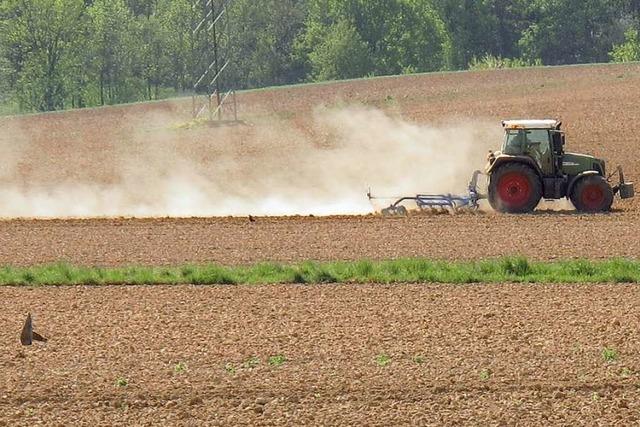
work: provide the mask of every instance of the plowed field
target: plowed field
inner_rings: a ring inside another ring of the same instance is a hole
[[[575,425],[633,425],[639,421],[640,321],[636,313],[639,300],[636,285],[551,286],[509,285],[439,286],[428,285],[329,285],[325,286],[147,287],[0,289],[0,299],[6,302],[0,315],[0,422],[4,425],[34,425],[40,422],[56,425]],[[24,311],[34,310],[36,330],[50,339],[47,344],[24,348],[17,341]]]
[[[618,257],[636,258],[640,252],[640,216],[633,212],[621,212],[605,215],[582,215],[549,212],[532,215],[512,216],[491,214],[435,215],[420,215],[403,218],[387,218],[378,216],[342,217],[255,218],[253,222],[246,218],[140,219],[105,219],[30,221],[0,221],[0,264],[28,265],[63,260],[77,264],[106,266],[139,265],[171,265],[193,262],[201,263],[214,262],[229,265],[243,265],[267,261],[292,262],[311,260],[325,261],[417,257],[451,260],[479,259],[521,255],[540,260],[580,258],[599,259]]]
[[[637,285],[373,285],[0,288],[0,425],[312,425],[633,425],[640,421],[640,319],[635,313],[640,302]],[[458,122],[497,126],[502,119],[520,117],[559,117],[565,121],[570,149],[607,158],[609,167],[623,163],[629,180],[640,180],[640,108],[640,65],[553,68],[414,76],[241,93],[241,115],[250,125],[228,128],[188,127],[190,99],[54,114],[0,118],[0,217],[0,264],[28,265],[63,260],[85,265],[149,265],[212,262],[234,265],[268,261],[333,260],[371,258],[423,257],[454,260],[521,254],[534,259],[636,257],[640,252],[640,201],[617,201],[611,215],[587,215],[543,209],[533,215],[511,216],[490,213],[383,218],[375,215],[339,216],[247,217],[253,210],[225,202],[254,200],[286,182],[292,185],[282,196],[302,211],[309,203],[329,201],[336,190],[342,201],[362,196],[356,171],[376,172],[377,164],[359,165],[366,160],[353,153],[339,168],[327,169],[326,156],[306,161],[299,155],[311,149],[331,153],[338,146],[312,118],[316,107],[363,104],[402,119],[401,129]],[[22,348],[19,343],[19,331],[27,311],[34,313],[35,330],[49,338],[49,343]],[[385,168],[385,174],[410,183],[425,164],[410,157],[410,163]],[[220,218],[168,218],[164,216],[198,216],[202,211]],[[343,183],[356,184],[356,193],[340,192]],[[105,218],[33,219],[60,215]],[[265,200],[257,213],[268,211],[274,200]],[[430,191],[432,182],[423,182],[416,191]],[[131,212],[154,218],[121,218]],[[346,170],[346,181],[332,175]]]
[[[270,196],[274,186],[287,182],[295,186],[280,195],[295,204],[287,209],[300,214],[313,201],[330,204],[336,191],[345,200],[366,205],[363,182],[354,194],[341,194],[342,180],[333,186],[315,180],[329,166],[317,161],[299,167],[306,173],[298,180],[289,174],[304,159],[290,153],[312,152],[327,143],[326,129],[313,121],[315,107],[360,104],[376,107],[412,123],[489,123],[499,131],[500,119],[518,117],[558,117],[564,120],[570,149],[596,154],[608,160],[608,166],[623,164],[629,180],[639,180],[640,160],[638,105],[640,94],[640,65],[618,65],[442,74],[379,79],[241,93],[240,110],[250,125],[226,128],[175,128],[190,119],[191,100],[182,100],[52,114],[0,119],[8,132],[0,136],[4,152],[1,171],[0,210],[6,215],[51,216],[58,212],[87,213],[120,212],[134,202],[141,212],[180,216],[207,204],[206,212],[228,214],[234,211],[228,200],[250,201]],[[272,218],[250,222],[246,219],[108,219],[39,221],[9,220],[0,223],[0,263],[26,264],[64,260],[86,264],[168,264],[187,261],[238,264],[266,261],[322,260],[416,256],[449,259],[479,258],[518,254],[540,259],[586,257],[637,256],[640,242],[638,198],[631,201],[615,201],[616,212],[610,215],[586,216],[550,211],[527,216],[480,215],[416,217],[392,220],[374,217]],[[415,158],[389,180],[403,181],[421,167],[425,159]],[[203,173],[183,184],[181,179],[192,175],[171,175],[186,157],[191,162],[186,169],[204,169]],[[350,160],[340,170],[359,169],[357,151]],[[429,191],[433,182],[415,184],[415,191]],[[249,205],[247,213],[270,211],[263,206]],[[385,164],[381,158],[371,171]]]

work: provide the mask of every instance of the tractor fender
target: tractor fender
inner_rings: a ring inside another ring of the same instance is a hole
[[[566,197],[569,198],[571,194],[573,189],[577,183],[578,181],[587,176],[600,175],[601,175],[600,172],[593,170],[589,171],[582,172],[571,179],[568,184]]]
[[[521,163],[526,165],[532,168],[540,178],[542,175],[540,168],[532,158],[525,156],[519,156],[500,154],[487,166],[486,170],[486,174],[489,175],[499,167],[504,164],[509,163]]]

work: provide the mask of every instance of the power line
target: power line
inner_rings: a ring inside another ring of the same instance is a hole
[[[193,86],[193,117],[198,118],[208,112],[209,120],[223,121],[225,112],[232,110],[233,120],[237,122],[237,104],[235,91],[227,86],[226,72],[230,62],[230,37],[228,13],[231,0],[193,0],[192,9],[199,17],[194,21],[193,34],[194,38],[203,51],[201,60],[192,74],[199,76]]]

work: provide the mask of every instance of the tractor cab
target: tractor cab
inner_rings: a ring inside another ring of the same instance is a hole
[[[505,139],[501,150],[502,154],[514,156],[527,156],[533,160],[543,176],[553,176],[562,175],[562,157],[564,153],[564,133],[560,130],[561,122],[554,120],[521,120],[519,121],[506,121],[502,123],[505,130]]]

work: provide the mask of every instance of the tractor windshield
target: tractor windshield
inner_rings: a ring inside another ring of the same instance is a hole
[[[515,155],[519,155],[524,154],[531,150],[538,151],[543,154],[547,153],[550,147],[549,142],[549,134],[547,130],[543,129],[521,129],[517,130],[511,130],[507,131],[505,143],[502,152],[506,154]]]
[[[545,174],[553,174],[553,168],[550,141],[548,129],[514,129],[507,131],[505,142],[502,152],[508,155],[522,155],[531,157]]]
[[[525,145],[526,139],[526,135],[524,130],[509,130],[506,135],[506,139],[502,151],[504,154],[511,155],[518,155],[523,153]]]

